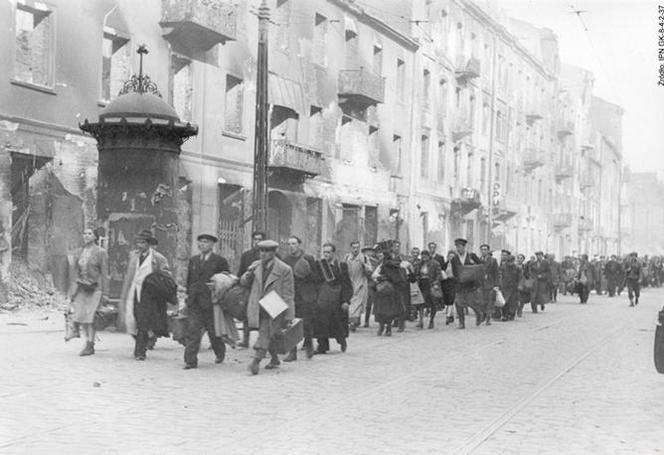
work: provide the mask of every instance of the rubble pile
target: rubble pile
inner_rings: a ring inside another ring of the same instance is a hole
[[[2,297],[0,300],[0,310],[9,311],[32,309],[43,309],[64,310],[66,307],[66,297],[60,292],[55,289],[50,275],[32,267],[22,261],[13,260],[9,269],[11,279],[8,284],[4,284],[0,283],[0,293]]]

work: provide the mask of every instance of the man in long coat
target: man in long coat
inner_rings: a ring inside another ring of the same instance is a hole
[[[480,299],[480,281],[464,283],[459,281],[463,267],[473,265],[481,265],[480,259],[473,253],[466,251],[467,239],[460,238],[455,240],[456,254],[451,260],[453,274],[456,279],[455,304],[459,322],[458,329],[465,329],[465,311],[467,307],[472,308],[476,316],[476,325],[480,325],[485,318]]]
[[[225,357],[225,345],[219,335],[215,333],[213,305],[211,295],[211,291],[208,285],[213,275],[223,272],[229,272],[228,262],[225,258],[212,252],[213,245],[219,240],[214,236],[207,234],[200,234],[197,239],[200,253],[189,260],[186,285],[187,289],[187,314],[188,318],[185,350],[184,353],[185,369],[197,368],[198,362],[197,357],[200,347],[203,330],[207,331],[209,339],[216,357],[215,363],[222,363]]]
[[[491,319],[494,313],[495,299],[496,294],[495,293],[498,288],[498,277],[499,267],[497,261],[492,257],[489,244],[485,244],[480,246],[481,255],[480,260],[485,265],[484,275],[484,279],[481,284],[482,308],[485,315],[486,325],[491,325]]]
[[[610,259],[607,262],[604,269],[604,273],[606,277],[607,283],[607,288],[609,297],[614,297],[618,288],[621,277],[623,273],[622,266],[617,260],[616,255],[611,255]]]
[[[555,256],[556,255],[552,254],[547,255],[547,260],[549,263],[551,272],[550,273],[550,301],[556,303],[558,294],[558,289],[560,285],[562,275],[562,271],[561,264],[555,260]]]
[[[502,250],[501,255],[500,273],[499,274],[500,289],[505,300],[505,304],[502,310],[502,320],[507,321],[514,320],[517,312],[519,295],[518,286],[521,279],[521,270],[514,262],[515,259],[508,250]]]
[[[150,336],[148,332],[137,328],[134,308],[141,303],[141,294],[143,283],[146,277],[154,272],[162,272],[170,274],[168,262],[164,256],[153,248],[159,243],[150,230],[143,230],[135,238],[136,250],[130,252],[128,266],[124,278],[120,299],[122,311],[118,314],[124,317],[126,332],[135,337],[135,344],[134,355],[136,360],[145,360],[148,343]]]
[[[302,242],[300,238],[296,236],[291,236],[288,240],[288,252],[283,261],[293,269],[294,279],[294,289],[295,317],[302,319],[304,335],[304,340],[303,347],[306,351],[308,359],[313,357],[314,351],[313,345],[314,325],[314,309],[318,293],[319,279],[317,272],[316,260],[312,255],[306,254],[302,248]],[[286,362],[297,360],[297,347],[294,347],[284,360]]]
[[[266,369],[276,369],[280,364],[274,338],[278,331],[292,321],[295,315],[294,288],[294,277],[292,269],[285,263],[276,257],[278,242],[271,240],[265,240],[256,244],[260,254],[260,259],[254,262],[242,276],[240,282],[251,289],[247,305],[247,320],[249,328],[258,330],[259,334],[257,341],[254,345],[255,355],[248,369],[252,375],[258,374],[260,362],[269,351],[271,359]],[[273,319],[260,305],[259,301],[273,290],[287,304],[287,309]]]
[[[329,349],[329,338],[334,338],[339,344],[342,352],[346,351],[347,347],[348,327],[348,315],[349,302],[353,294],[352,286],[348,272],[348,266],[335,257],[336,247],[330,243],[325,243],[323,247],[323,258],[317,263],[318,271],[321,281],[314,316],[314,334],[319,342],[315,354],[325,354]]]
[[[351,331],[354,331],[360,325],[362,313],[365,311],[367,303],[369,291],[368,286],[368,278],[371,274],[373,270],[368,258],[360,251],[360,241],[353,241],[350,246],[352,251],[345,256],[344,261],[347,265],[351,283],[353,290],[353,294],[350,300],[349,317]]]
[[[259,260],[260,258],[259,252],[257,247],[258,243],[266,239],[266,234],[261,231],[253,231],[251,237],[251,241],[252,245],[250,249],[243,252],[240,259],[240,263],[237,275],[239,278],[246,272],[250,265]],[[249,348],[249,340],[250,332],[246,319],[243,323],[243,338],[242,342],[238,343],[239,347]]]
[[[538,304],[542,312],[549,298],[549,294],[550,276],[551,272],[549,264],[544,258],[544,254],[541,250],[535,253],[536,259],[529,264],[529,275],[533,280],[533,288],[531,292],[531,308],[533,313],[538,313]]]

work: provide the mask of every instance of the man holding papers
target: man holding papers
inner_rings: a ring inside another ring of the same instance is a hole
[[[272,240],[265,240],[257,243],[260,259],[254,262],[241,277],[241,283],[251,289],[247,307],[247,317],[249,328],[258,330],[259,336],[254,346],[255,352],[254,358],[249,366],[249,371],[254,375],[258,374],[260,361],[264,358],[268,351],[272,357],[265,369],[273,369],[278,367],[280,363],[273,339],[278,330],[287,325],[294,317],[294,279],[292,270],[286,263],[275,257],[278,243]]]

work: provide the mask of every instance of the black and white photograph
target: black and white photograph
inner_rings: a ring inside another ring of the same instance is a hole
[[[0,2],[0,365],[0,454],[447,455],[664,454],[664,14],[664,2],[643,0],[6,0]]]

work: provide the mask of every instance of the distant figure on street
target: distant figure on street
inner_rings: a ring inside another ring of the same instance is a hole
[[[630,307],[638,305],[640,296],[641,282],[643,274],[642,266],[638,259],[638,255],[636,252],[632,252],[625,266],[626,282],[628,290],[628,296],[630,303]]]
[[[128,265],[123,284],[120,300],[125,306],[125,319],[126,331],[135,338],[135,344],[134,355],[135,359],[141,361],[145,359],[150,339],[155,339],[153,334],[137,326],[136,317],[136,306],[141,305],[141,295],[144,280],[151,274],[155,272],[161,272],[171,275],[167,259],[154,248],[159,243],[150,230],[142,230],[135,238],[136,249],[130,253]]]
[[[453,269],[452,260],[456,255],[455,250],[449,250],[447,254],[447,258],[443,261],[441,274],[442,278],[443,302],[444,300],[446,318],[445,325],[453,324],[455,319],[455,297],[457,284]]]
[[[546,257],[547,262],[549,263],[550,269],[550,273],[549,290],[550,296],[549,300],[554,303],[557,302],[558,290],[561,281],[562,273],[561,264],[555,260],[555,254],[548,254]]]
[[[624,272],[622,265],[617,260],[617,255],[611,255],[605,266],[604,271],[607,283],[607,288],[609,297],[613,297],[615,296],[619,286],[619,283]]]
[[[514,262],[514,258],[509,250],[501,250],[501,260],[499,277],[500,289],[505,300],[505,304],[502,309],[502,321],[510,321],[514,320],[517,313],[519,296],[518,285],[521,279],[521,270]]]
[[[439,302],[443,296],[441,284],[441,267],[439,262],[432,258],[428,250],[421,251],[421,259],[415,268],[415,275],[417,278],[417,283],[424,299],[424,305],[418,305],[418,319],[417,328],[423,328],[423,320],[425,307],[429,309],[429,320],[428,329],[434,329],[434,320]]]
[[[254,347],[255,353],[252,361],[248,368],[252,375],[258,375],[260,362],[269,351],[271,359],[265,369],[274,369],[279,367],[280,363],[274,339],[279,330],[285,327],[293,320],[295,315],[294,288],[294,279],[293,270],[287,264],[276,257],[278,242],[271,240],[258,241],[257,248],[260,254],[260,259],[251,264],[241,278],[241,284],[251,288],[247,306],[247,319],[249,329],[258,329],[259,335]],[[273,318],[261,307],[259,301],[273,291],[288,305],[286,310]]]
[[[346,255],[343,262],[347,264],[349,275],[353,290],[353,294],[350,300],[349,316],[350,330],[354,332],[360,326],[361,320],[361,316],[365,310],[367,303],[369,291],[368,286],[368,278],[372,272],[372,268],[368,258],[360,250],[360,241],[354,241],[350,243],[351,252]]]
[[[397,284],[402,282],[404,279],[400,265],[400,261],[393,260],[392,254],[391,241],[384,241],[378,244],[378,250],[377,257],[380,262],[372,274],[372,279],[376,284],[376,292],[374,304],[374,317],[379,326],[377,333],[378,337],[384,335],[388,337],[392,335],[392,323],[402,310],[400,297],[397,294]]]
[[[69,275],[70,281],[68,289],[70,306],[72,311],[72,321],[82,327],[85,335],[86,343],[84,349],[78,354],[82,356],[94,355],[95,334],[94,321],[95,314],[102,301],[108,299],[109,283],[108,258],[106,251],[96,244],[96,233],[92,228],[86,228],[83,233],[83,246],[75,251],[69,258]]]
[[[243,252],[241,256],[239,268],[237,274],[238,277],[242,277],[251,264],[260,259],[259,251],[257,247],[258,243],[266,239],[266,234],[260,230],[252,232],[251,240],[252,248]],[[249,340],[250,332],[246,319],[243,323],[243,338],[242,342],[238,343],[239,347],[249,348]]]
[[[496,292],[498,289],[499,279],[498,275],[499,271],[499,267],[496,259],[492,257],[490,247],[487,243],[480,246],[480,260],[484,266],[484,276],[481,285],[481,296],[482,310],[485,316],[486,325],[491,325],[491,320],[494,314]]]
[[[190,258],[189,263],[186,283],[187,291],[187,298],[186,302],[188,320],[184,355],[185,369],[192,369],[197,368],[198,364],[197,356],[199,351],[203,331],[207,331],[210,342],[216,357],[215,363],[223,363],[226,347],[219,334],[215,334],[214,316],[211,290],[208,285],[213,275],[230,271],[228,263],[226,259],[212,251],[214,244],[219,240],[215,236],[208,234],[201,234],[197,238],[199,254]]]
[[[376,297],[376,284],[377,284],[373,278],[373,273],[381,262],[378,257],[379,251],[379,245],[375,245],[371,247],[363,247],[362,252],[368,260],[372,272],[368,279],[368,290],[367,303],[364,316],[364,328],[368,328],[370,327],[369,323]]]
[[[579,259],[580,259],[579,268],[577,274],[577,292],[579,296],[581,304],[586,304],[588,300],[590,293],[592,282],[592,277],[594,272],[592,266],[588,260],[588,254],[582,254]]]
[[[533,288],[531,294],[531,308],[533,313],[538,313],[538,305],[542,312],[545,308],[545,303],[548,303],[549,299],[550,279],[551,272],[549,264],[544,258],[544,253],[538,250],[535,254],[536,259],[529,266],[529,275],[533,280]]]
[[[458,329],[465,329],[465,314],[466,308],[472,308],[476,317],[476,325],[479,326],[485,317],[481,302],[480,289],[481,281],[475,281],[461,282],[460,280],[462,271],[464,266],[479,265],[483,263],[474,253],[466,251],[467,239],[459,238],[454,241],[456,249],[456,256],[451,260],[453,272],[457,280],[457,285],[455,297],[455,302],[456,310],[459,322]]]

